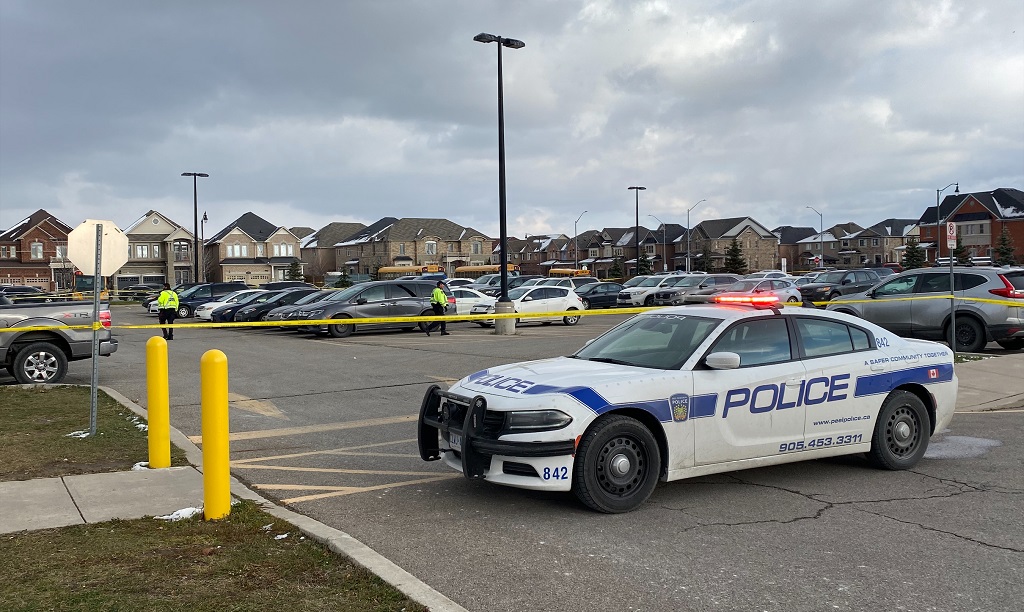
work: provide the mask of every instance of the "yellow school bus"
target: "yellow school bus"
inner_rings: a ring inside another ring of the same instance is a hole
[[[549,277],[567,277],[590,276],[590,271],[583,269],[553,268],[549,272]]]
[[[500,273],[501,266],[496,264],[494,265],[484,265],[462,266],[456,267],[454,271],[454,277],[459,278],[464,278],[475,279],[486,274],[495,274]],[[507,264],[508,275],[518,276],[520,273],[520,266],[515,264]]]
[[[442,265],[431,264],[420,266],[384,266],[378,269],[376,274],[377,280],[389,280],[396,279],[403,276],[418,276],[424,274],[443,274],[446,268]]]

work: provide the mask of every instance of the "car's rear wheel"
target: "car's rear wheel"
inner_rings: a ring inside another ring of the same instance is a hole
[[[484,328],[488,328],[492,327],[493,324],[481,322],[476,323],[481,327]]]
[[[37,342],[28,345],[18,351],[13,364],[12,373],[18,382],[22,384],[47,383],[58,383],[65,377],[68,365],[67,357],[62,350],[49,342]]]
[[[564,325],[568,326],[572,326],[577,324],[580,319],[580,315],[571,315],[563,317],[563,321]],[[570,307],[569,311],[575,311],[576,309]]]
[[[329,324],[327,328],[330,335],[335,338],[344,338],[350,336],[354,331],[354,325],[350,324]],[[351,319],[351,317],[347,315],[342,315],[333,318],[336,320],[347,319]]]
[[[192,313],[191,309],[187,306],[182,305],[178,307],[177,314],[178,318],[186,318],[191,317]]]
[[[635,509],[648,499],[657,484],[661,466],[660,452],[655,438],[645,426],[635,419],[621,415],[607,415],[597,420],[583,436],[578,446],[574,465],[573,490],[579,499],[590,508],[604,513],[621,513]]]
[[[798,298],[791,296],[787,299],[787,303],[796,303],[801,301]]]
[[[1007,350],[1021,350],[1024,346],[1024,338],[1010,338],[1006,339],[1000,340],[996,342],[1003,348]]]
[[[875,425],[869,458],[876,467],[892,470],[906,470],[917,464],[926,452],[931,432],[931,423],[929,414],[924,404],[919,397],[907,391],[897,390],[890,393],[883,403]]]
[[[984,347],[987,341],[984,329],[978,321],[972,317],[968,316],[958,316],[955,321],[956,330],[955,333],[956,351],[961,352],[980,352]],[[947,328],[947,338],[949,337],[948,326]]]

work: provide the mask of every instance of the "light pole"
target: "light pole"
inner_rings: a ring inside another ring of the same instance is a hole
[[[199,232],[198,221],[197,192],[197,177],[209,177],[207,173],[185,172],[180,175],[193,177],[194,197],[194,221],[193,244],[193,278],[194,282],[199,282],[198,245],[198,236]]]
[[[508,268],[506,209],[505,159],[504,142],[502,48],[519,49],[526,45],[521,41],[481,32],[472,39],[478,42],[485,43],[497,42],[497,78],[499,161],[499,205],[500,227],[500,294],[497,302],[509,304],[509,299],[507,294],[508,284]]]
[[[940,194],[951,186],[955,186],[954,194],[959,194],[958,182],[954,182],[940,189],[936,189],[936,217],[937,221],[936,226],[936,233],[935,238],[936,248],[935,263],[937,265],[940,254],[941,244],[941,235]],[[952,260],[952,251],[950,251],[950,257]]]
[[[691,238],[690,215],[690,211],[697,207],[698,205],[706,200],[706,198],[700,200],[692,206],[687,209],[687,241],[686,264],[686,271],[687,273],[691,272],[691,267],[690,263],[691,259]],[[705,265],[705,270],[709,270],[706,264]]]
[[[659,219],[656,215],[650,214],[647,216],[654,218],[662,225],[663,229],[663,271],[668,271],[667,254],[667,227],[664,222]]]
[[[574,223],[574,269],[578,269],[579,265],[578,258],[578,238],[577,227],[578,223],[582,216],[588,212],[587,210],[584,210],[577,219]]]
[[[636,199],[635,235],[635,241],[636,255],[635,259],[636,265],[635,272],[639,275],[639,257],[640,253],[639,240],[639,191],[647,189],[643,186],[630,186],[627,190],[635,190]]]

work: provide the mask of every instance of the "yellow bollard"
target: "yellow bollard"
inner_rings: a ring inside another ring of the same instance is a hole
[[[153,336],[146,342],[146,353],[148,432],[149,467],[154,469],[170,467],[168,357],[166,340],[160,337]]]
[[[205,352],[201,359],[201,425],[203,462],[204,498],[204,516],[207,521],[223,518],[229,514],[231,504],[230,485],[228,407],[228,368],[226,355],[220,350],[213,349]]]

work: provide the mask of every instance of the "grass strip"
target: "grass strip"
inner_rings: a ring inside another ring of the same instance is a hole
[[[236,503],[227,519],[205,522],[201,516],[172,523],[157,519],[121,520],[0,536],[0,555],[7,567],[0,591],[0,609],[14,611],[44,610],[253,611],[281,610],[300,611],[422,611],[427,610],[369,572],[303,535],[297,528],[260,510],[253,502]]]
[[[83,438],[67,436],[73,432],[88,431],[90,423],[90,388],[67,387],[0,388],[0,480],[9,481],[129,470],[136,462],[148,461],[148,445],[145,421],[101,391],[97,399],[97,435]],[[172,465],[188,465],[184,452],[172,445],[171,452]]]

